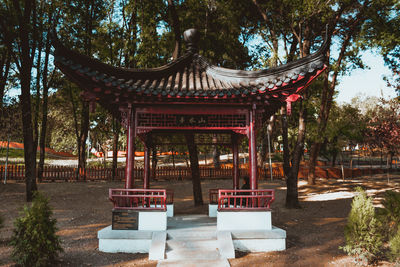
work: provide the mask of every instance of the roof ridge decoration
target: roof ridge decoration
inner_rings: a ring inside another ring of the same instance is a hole
[[[56,66],[83,89],[85,98],[89,100],[97,100],[105,104],[118,106],[131,104],[160,102],[187,103],[210,103],[247,104],[256,102],[262,105],[281,104],[285,102],[289,103],[298,99],[297,95],[307,87],[326,67],[324,63],[328,46],[326,38],[318,51],[305,57],[289,63],[268,69],[252,71],[228,69],[210,64],[208,60],[198,53],[199,32],[195,29],[189,29],[184,32],[184,39],[187,44],[187,50],[182,56],[165,65],[156,68],[140,69],[115,67],[67,48],[61,43],[54,30],[52,43],[55,48],[55,62]]]

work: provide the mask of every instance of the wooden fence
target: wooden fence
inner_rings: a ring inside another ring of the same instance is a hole
[[[80,181],[84,180],[84,174],[80,173],[77,167],[59,166],[44,166],[43,181]],[[191,179],[191,172],[190,168],[184,167],[157,167],[155,171],[151,171],[151,176],[155,173],[155,177],[150,177],[153,179],[160,180],[180,180]],[[200,177],[203,179],[215,179],[232,178],[232,168],[228,167],[222,167],[218,169],[211,167],[200,167]],[[112,180],[112,168],[94,167],[86,168],[86,180]],[[7,179],[10,180],[23,181],[25,178],[25,165],[8,165],[7,172]],[[270,179],[270,172],[268,168],[258,168],[258,179]],[[278,167],[273,167],[273,179],[280,179],[284,177],[282,168]],[[116,174],[115,180],[124,180],[125,174],[125,168],[118,168]],[[134,175],[135,179],[143,179],[143,168],[134,168]],[[0,178],[2,181],[5,177],[5,166],[0,164]],[[248,176],[248,169],[244,168],[239,169],[241,177]]]

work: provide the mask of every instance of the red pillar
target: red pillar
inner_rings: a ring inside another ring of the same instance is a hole
[[[150,173],[150,147],[146,140],[146,142],[144,144],[144,165],[143,184],[143,189],[149,189]]]
[[[131,107],[128,112],[128,119],[127,140],[126,162],[125,175],[126,179],[125,182],[125,189],[129,189],[133,188],[134,180],[134,168],[135,146],[135,122],[134,117],[135,113],[133,109]]]
[[[249,159],[250,189],[254,190],[258,188],[257,179],[257,157],[256,144],[255,123],[256,116],[254,107],[250,112],[249,121],[248,135],[249,141]]]
[[[232,139],[232,144],[233,162],[233,189],[239,189],[239,162],[238,143],[238,139],[236,134],[234,132],[231,137]]]

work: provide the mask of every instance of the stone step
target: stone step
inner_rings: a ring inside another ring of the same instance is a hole
[[[157,267],[229,267],[230,265],[227,259],[217,259],[213,260],[207,259],[209,260],[166,260],[160,261],[158,262]]]
[[[163,260],[165,256],[166,242],[166,232],[164,231],[155,231],[157,232],[153,232],[151,245],[149,251],[149,260]]]
[[[186,249],[184,248],[191,249],[212,249],[217,248],[217,240],[184,240],[175,239],[171,240],[167,240],[167,251],[168,251],[176,249]]]
[[[231,233],[227,231],[219,231],[217,235],[217,244],[220,254],[224,257],[228,259],[235,258],[235,251],[232,239]]]
[[[167,232],[167,236],[168,240],[172,239],[187,240],[215,240],[217,236],[215,231],[208,231],[188,230],[168,230]]]
[[[219,252],[216,248],[212,249],[213,248],[205,249],[196,249],[182,248],[180,249],[176,249],[170,250],[166,252],[166,259],[175,260],[212,260],[221,259],[221,256]]]

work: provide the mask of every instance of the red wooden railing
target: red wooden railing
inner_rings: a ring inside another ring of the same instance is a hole
[[[157,210],[166,211],[166,205],[173,202],[173,191],[164,189],[109,189],[109,199],[113,204],[115,209],[143,210]]]
[[[271,204],[275,199],[275,191],[272,189],[241,190],[234,190],[218,189],[218,211],[230,210],[234,211],[249,210],[269,210]]]
[[[79,172],[77,167],[63,166],[50,166],[44,166],[43,181],[55,181],[62,180],[66,181],[71,180],[84,180],[84,174]],[[155,179],[170,180],[180,180],[191,179],[191,172],[190,168],[184,167],[157,167],[155,172],[151,171],[151,174],[155,173]],[[218,169],[206,166],[202,166],[200,169],[200,177],[204,179],[213,179],[232,178],[232,168],[228,167],[222,167]],[[96,167],[88,167],[86,170],[86,180],[112,180],[112,168]],[[25,165],[8,165],[7,172],[7,179],[12,180],[23,181],[25,178]],[[258,168],[258,179],[270,179],[269,169]],[[125,176],[125,168],[117,168],[115,180],[124,180]],[[134,175],[135,179],[143,179],[143,168],[134,168]],[[279,179],[284,177],[279,167],[274,167],[273,174],[274,179]],[[4,179],[5,166],[0,164],[0,179]],[[248,169],[240,169],[240,177],[248,176]]]

